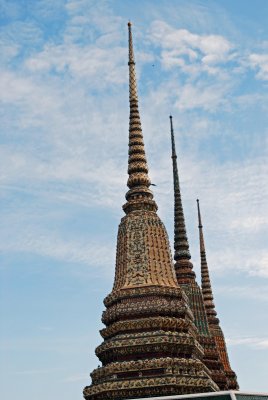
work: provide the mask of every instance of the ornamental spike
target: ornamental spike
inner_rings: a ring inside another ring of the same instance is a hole
[[[174,260],[176,261],[175,266],[177,277],[180,283],[184,283],[190,279],[194,279],[195,274],[192,270],[193,267],[190,261],[191,257],[187,235],[182,203],[179,180],[176,151],[175,144],[173,124],[172,116],[170,116],[171,143],[172,149],[172,155],[173,173],[174,195]]]
[[[213,296],[210,278],[208,266],[206,256],[205,246],[203,233],[203,229],[200,208],[199,201],[197,198],[198,220],[200,248],[201,268],[201,284],[204,301],[205,306],[209,322],[219,323],[218,318],[216,318],[217,313],[215,307],[213,300]]]
[[[203,232],[203,228],[202,224],[200,208],[199,203],[199,199],[195,200],[197,201],[198,215],[198,221],[199,225],[198,226],[199,230],[200,248],[200,253],[204,253],[206,257],[205,248]]]
[[[236,375],[234,371],[231,368],[226,345],[224,335],[219,323],[219,319],[217,318],[217,314],[214,303],[212,290],[206,256],[205,246],[203,233],[203,229],[199,201],[197,198],[198,219],[199,227],[200,250],[201,264],[201,280],[202,292],[207,315],[209,325],[211,333],[215,340],[218,350],[221,361],[224,367],[224,371],[227,378],[227,390],[238,390],[239,388]]]
[[[148,169],[146,157],[142,130],[138,104],[138,94],[136,78],[135,63],[131,26],[132,26],[131,22],[128,22],[128,32],[129,38],[128,42],[129,46],[129,57],[128,61],[129,71],[129,102],[130,106],[129,127],[129,148],[128,171],[129,176],[127,184],[129,188],[129,190],[126,195],[127,203],[122,207],[127,214],[128,212],[139,209],[144,209],[156,211],[158,207],[153,199],[153,194],[149,188],[151,184],[148,174]]]

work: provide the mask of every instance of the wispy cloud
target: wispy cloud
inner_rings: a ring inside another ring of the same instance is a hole
[[[225,108],[228,103],[228,93],[230,89],[228,84],[223,85],[218,83],[210,84],[204,82],[200,82],[194,85],[190,83],[186,84],[182,88],[179,92],[178,98],[175,104],[178,110],[187,110],[196,109],[200,108],[208,112],[214,112],[221,107]]]
[[[251,67],[257,71],[257,78],[263,80],[268,80],[268,55],[267,53],[263,54],[254,53],[249,55],[249,63]]]
[[[252,347],[259,350],[264,350],[268,349],[268,338],[248,337],[242,337],[238,338],[227,338],[226,340],[228,345],[233,346],[247,346]]]
[[[6,143],[1,152],[1,183],[2,193],[26,193],[51,201],[94,207],[108,207],[112,210],[118,210],[118,204],[122,204],[126,189],[127,127],[127,93],[124,99],[121,93],[122,88],[126,89],[127,77],[126,59],[127,51],[121,32],[123,20],[112,13],[107,4],[101,2],[96,7],[85,1],[68,1],[64,8],[69,20],[55,42],[54,37],[21,59],[21,71],[5,67],[1,76],[1,100],[5,107],[2,126],[13,133],[17,144],[8,141],[8,132],[5,136]],[[159,19],[153,22],[149,30],[145,52],[141,47],[139,66],[145,65],[156,55],[148,43],[160,50],[160,57],[163,74],[168,69],[165,82],[142,87],[143,119],[145,139],[150,156],[151,176],[161,184],[156,190],[160,207],[167,215],[171,215],[171,200],[172,192],[168,144],[168,122],[162,118],[172,110],[179,114],[177,130],[187,145],[180,152],[180,170],[185,204],[197,196],[204,198],[206,209],[215,210],[207,223],[207,233],[212,247],[209,256],[214,268],[224,269],[234,263],[249,272],[266,276],[266,251],[259,247],[258,267],[255,262],[253,249],[247,247],[247,236],[250,230],[255,232],[256,240],[267,228],[265,199],[267,194],[262,183],[267,175],[265,145],[256,159],[241,164],[237,161],[217,165],[211,153],[201,154],[199,146],[211,137],[220,139],[226,134],[225,144],[232,139],[231,135],[217,119],[219,110],[232,113],[231,104],[241,105],[241,96],[232,96],[236,86],[234,79],[224,73],[227,63],[237,62],[237,47],[222,35],[193,33],[190,29],[179,29]],[[24,234],[19,246],[23,251],[28,249],[61,259],[75,260],[84,263],[97,257],[85,250],[86,243],[66,242],[55,237],[50,241],[42,231],[32,234],[28,231]],[[7,45],[5,52],[8,57],[15,56],[21,43],[16,43],[14,36],[12,51]],[[257,102],[250,94],[250,103],[243,94],[244,110]],[[188,78],[184,81],[173,75],[174,70],[187,74]],[[221,251],[216,245],[223,242],[231,251]],[[225,238],[220,238],[220,231],[216,235],[214,226],[220,226]],[[32,34],[33,30],[24,26],[25,36]],[[167,151],[159,158],[159,146]],[[188,224],[195,224],[194,218],[190,218]],[[78,44],[77,39],[84,37],[83,41]],[[228,240],[234,244],[232,248],[228,244]]]
[[[81,374],[76,374],[68,377],[64,379],[64,382],[78,382],[88,380],[88,378],[89,374],[87,373],[79,373]]]
[[[48,44],[41,53],[26,60],[26,66],[32,73],[37,72],[52,72],[68,74],[69,72],[71,78],[82,79],[91,83],[91,90],[94,87],[106,89],[108,85],[127,83],[127,77],[126,71],[124,63],[126,52],[125,48],[119,46],[110,48],[100,47],[95,44],[94,46],[86,46],[80,47],[74,44],[54,45]]]
[[[165,68],[179,67],[184,72],[193,75],[198,75],[203,72],[205,72],[212,75],[220,71],[214,68],[216,65],[225,63],[233,59],[234,55],[233,50],[233,46],[225,37],[218,35],[201,35],[195,34],[185,29],[174,29],[166,23],[162,21],[156,21],[152,23],[151,34],[153,43],[161,47],[161,62]]]
[[[103,244],[99,241],[79,240],[62,238],[56,233],[47,231],[39,232],[33,227],[29,226],[24,230],[21,226],[17,235],[16,235],[14,231],[3,234],[0,249],[1,252],[23,253],[23,252],[54,258],[69,263],[77,263],[86,265],[97,269],[101,267],[109,266],[111,262],[115,257],[115,252],[113,244],[107,243]],[[88,273],[90,274],[93,272],[88,269]],[[79,274],[79,270],[76,270],[77,274]]]

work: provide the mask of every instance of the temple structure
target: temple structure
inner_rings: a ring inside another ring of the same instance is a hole
[[[202,290],[206,312],[208,320],[209,329],[215,341],[221,361],[223,365],[228,384],[228,389],[236,390],[239,389],[235,372],[231,368],[227,351],[224,335],[219,323],[219,319],[217,317],[217,311],[216,313],[214,302],[207,261],[206,257],[206,253],[204,240],[203,231],[200,208],[199,204],[199,200],[197,200],[198,215],[199,229],[200,253],[201,263],[201,282]]]
[[[91,372],[92,384],[84,388],[84,399],[89,400],[113,400],[173,395],[180,395],[238,389],[236,376],[230,366],[225,341],[215,309],[206,257],[199,202],[198,209],[201,261],[202,291],[197,282],[191,259],[181,196],[172,116],[170,116],[174,193],[174,266],[166,230],[157,213],[157,205],[150,189],[151,183],[149,177],[138,104],[138,96],[132,38],[131,23],[128,23],[129,43],[129,101],[130,107],[129,126],[128,189],[123,209],[126,215],[122,219],[118,230],[115,277],[112,292],[103,300],[106,307],[102,317],[105,328],[100,331],[104,341],[96,350],[96,354],[103,365]]]
[[[229,387],[225,372],[223,363],[220,357],[218,348],[214,338],[210,331],[207,315],[202,292],[196,280],[196,276],[191,261],[191,257],[187,235],[181,196],[177,160],[172,116],[170,116],[171,143],[172,151],[173,178],[174,190],[174,255],[176,276],[179,284],[184,290],[189,299],[191,309],[194,315],[195,323],[198,330],[199,340],[204,349],[204,356],[203,361],[208,368],[214,382],[219,386],[220,390],[224,390],[229,389]]]
[[[104,302],[106,308],[101,319],[106,326],[101,332],[104,341],[96,350],[96,354],[103,365],[91,372],[92,384],[84,388],[84,398],[88,400],[142,398],[147,397],[218,391],[220,387],[213,381],[210,371],[203,362],[204,350],[199,341],[200,335],[194,321],[194,316],[188,303],[188,298],[176,278],[166,229],[157,214],[157,206],[151,190],[138,105],[138,98],[131,27],[129,22],[129,94],[130,108],[129,129],[128,190],[126,194],[126,202],[123,207],[125,214],[120,223],[118,232],[115,277],[113,289]],[[182,258],[181,268],[187,282],[192,280],[194,275],[186,256],[186,264]]]

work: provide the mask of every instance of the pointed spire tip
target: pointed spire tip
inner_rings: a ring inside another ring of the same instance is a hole
[[[202,231],[203,225],[202,227],[201,214],[199,203],[199,199],[196,200],[197,202],[198,218],[199,226],[198,224],[199,229],[201,229]]]
[[[129,52],[128,56],[129,76],[129,102],[130,106],[129,129],[129,148],[128,171],[129,178],[127,184],[129,189],[126,195],[127,202],[123,207],[126,214],[133,210],[139,210],[144,209],[153,211],[157,211],[157,205],[153,199],[153,195],[149,187],[151,183],[148,174],[148,167],[145,153],[143,137],[138,104],[138,94],[136,78],[134,53],[131,26],[130,20],[128,23],[128,46]]]

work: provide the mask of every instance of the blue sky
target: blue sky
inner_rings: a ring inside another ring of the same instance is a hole
[[[199,253],[196,198],[200,199],[207,253],[218,313],[226,336],[232,367],[236,371],[241,390],[268,391],[268,200],[267,178],[268,134],[268,4],[266,0],[171,1],[136,0],[100,1],[86,0],[0,0],[1,41],[0,110],[0,203],[1,341],[1,399],[59,399],[72,400],[82,398],[82,388],[90,382],[89,374],[98,364],[93,351],[101,341],[98,331],[101,327],[102,300],[110,291],[113,284],[117,227],[121,217],[127,178],[128,108],[127,21],[132,19],[142,122],[151,179],[157,185],[154,189],[160,215],[168,230],[172,245],[173,203],[168,114],[172,113],[176,138],[180,177],[188,233],[194,266],[199,279]]]

